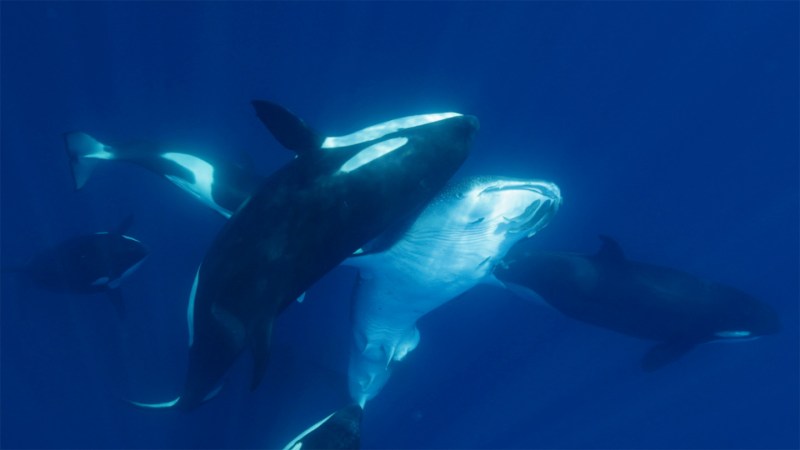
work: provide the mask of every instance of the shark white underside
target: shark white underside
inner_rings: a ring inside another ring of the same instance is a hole
[[[354,292],[353,307],[353,342],[349,366],[349,386],[352,399],[363,407],[367,401],[377,395],[388,380],[392,362],[402,360],[418,345],[420,338],[416,323],[421,317],[480,283],[499,283],[492,275],[492,270],[514,243],[534,234],[548,224],[560,205],[561,199],[558,187],[550,182],[492,177],[474,177],[450,186],[428,205],[401,238],[385,251],[352,257],[344,263],[359,268],[359,284]]]

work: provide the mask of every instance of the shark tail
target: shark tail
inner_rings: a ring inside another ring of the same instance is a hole
[[[64,134],[65,143],[68,156],[70,161],[71,169],[76,190],[81,189],[91,175],[94,168],[99,160],[114,159],[113,148],[102,143],[85,133],[79,132],[70,132]]]

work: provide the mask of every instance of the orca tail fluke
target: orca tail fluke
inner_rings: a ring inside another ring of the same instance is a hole
[[[329,415],[303,432],[285,446],[283,450],[318,449],[360,449],[360,432],[363,408],[356,404],[351,404]]]
[[[275,103],[261,100],[255,100],[251,102],[255,110],[257,115],[261,121],[268,129],[279,143],[288,149],[301,154],[321,148],[324,139],[301,119],[285,108]]]
[[[81,189],[91,175],[92,171],[99,160],[106,159],[113,159],[113,154],[110,147],[105,145],[98,141],[88,134],[80,132],[70,132],[64,134],[65,143],[68,156],[70,161],[71,169],[76,190]]]

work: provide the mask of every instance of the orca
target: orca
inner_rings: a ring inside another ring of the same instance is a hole
[[[360,448],[360,430],[363,410],[359,405],[351,404],[327,416],[304,431],[285,446],[282,450],[304,450],[319,449],[342,450],[354,450]]]
[[[354,292],[352,306],[352,342],[348,374],[351,399],[362,407],[380,391],[389,378],[393,362],[402,360],[419,344],[420,334],[415,324],[421,317],[480,283],[498,284],[492,274],[493,269],[515,242],[532,236],[547,225],[559,209],[562,200],[558,186],[548,181],[485,176],[468,178],[451,184],[432,200],[393,242],[376,244],[344,262],[359,269],[358,285]]]
[[[240,205],[262,182],[264,178],[254,173],[250,165],[234,163],[223,159],[205,156],[195,149],[175,148],[171,146],[144,141],[107,145],[84,132],[71,132],[63,134],[76,190],[80,190],[91,176],[96,165],[101,161],[123,161],[135,164],[165,178],[228,219]]]
[[[22,267],[7,267],[2,270],[9,272],[19,272],[31,280],[37,286],[54,292],[80,294],[107,293],[118,312],[122,315],[124,311],[121,295],[119,291],[120,284],[143,263],[149,254],[148,248],[137,239],[124,234],[133,222],[133,216],[129,216],[118,227],[111,231],[106,231],[73,237],[40,252]]]
[[[253,101],[256,114],[282,145],[296,152],[297,157],[267,178],[243,203],[224,226],[210,247],[198,271],[190,298],[187,316],[190,336],[189,364],[183,392],[176,400],[155,404],[133,403],[144,407],[175,407],[186,410],[196,407],[214,395],[225,373],[246,347],[250,347],[255,361],[251,389],[255,389],[265,373],[274,318],[316,281],[366,243],[428,202],[445,184],[466,158],[478,123],[476,117],[454,113],[439,113],[405,117],[374,125],[349,135],[324,138],[283,107],[267,101]]]
[[[633,261],[626,258],[619,244],[609,236],[600,236],[603,244],[599,251],[592,255],[570,253],[529,251],[521,246],[515,247],[493,273],[505,284],[517,287],[516,292],[527,292],[537,296],[562,313],[577,320],[627,335],[657,342],[646,354],[640,364],[645,371],[654,371],[676,360],[699,344],[718,340],[734,342],[776,333],[780,330],[779,316],[772,307],[733,287],[702,279],[679,270]]]

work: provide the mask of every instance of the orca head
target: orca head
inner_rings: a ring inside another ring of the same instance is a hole
[[[716,287],[718,294],[724,301],[723,305],[724,309],[713,321],[713,326],[711,340],[722,342],[736,342],[749,341],[764,336],[778,333],[781,328],[779,315],[771,306],[737,289],[720,285]]]

